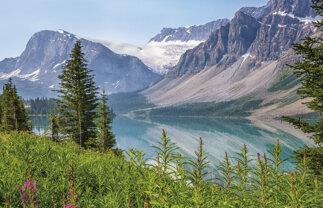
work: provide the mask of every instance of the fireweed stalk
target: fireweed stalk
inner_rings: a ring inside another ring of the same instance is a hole
[[[5,208],[8,208],[7,197],[5,194]]]
[[[76,207],[76,202],[80,201],[78,200],[80,199],[76,197],[75,187],[73,173],[74,171],[73,164],[71,164],[70,181],[70,188],[69,186],[70,192],[66,201],[67,202],[69,202],[69,204],[65,205],[64,196],[63,197],[63,208],[82,208],[79,206],[80,207]]]
[[[24,181],[23,191],[19,185],[17,185],[17,188],[20,194],[22,203],[23,204],[23,208],[32,207],[32,208],[39,207],[38,202],[36,199],[37,194],[35,193],[37,192],[36,183],[31,181],[31,173],[30,169],[29,162],[27,163],[28,169],[28,173],[27,177],[28,179],[25,183]]]

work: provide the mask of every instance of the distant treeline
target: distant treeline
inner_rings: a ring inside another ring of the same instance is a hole
[[[109,95],[109,97],[108,104],[113,111],[118,114],[121,114],[129,112],[135,110],[154,107],[154,104],[149,103],[145,97],[141,94],[138,92],[121,92],[123,93],[118,93]]]
[[[185,104],[177,106],[173,106],[160,108],[155,108],[147,110],[139,110],[134,112],[135,116],[142,117],[149,115],[150,116],[182,116],[215,117],[246,117],[250,115],[252,110],[260,108],[262,100],[248,96],[236,100],[224,102],[216,103],[212,102],[196,103]]]
[[[49,115],[50,113],[54,113],[52,109],[57,107],[56,102],[54,98],[50,98],[42,97],[43,98],[28,99],[23,101],[27,110],[27,113],[30,115]],[[109,110],[111,111],[109,116],[110,118],[114,118],[116,116],[112,109]]]
[[[54,98],[47,98],[44,97],[40,98],[24,100],[24,103],[27,109],[28,114],[30,115],[34,115],[43,114],[41,115],[47,114],[47,115],[51,113],[52,112],[52,108],[54,108],[56,107],[56,103]]]
[[[112,94],[108,96],[108,104],[110,108],[111,113],[110,113],[109,117],[113,118],[118,114],[126,113],[133,110],[148,108],[154,107],[154,105],[149,103],[144,96],[137,92],[126,92],[120,93]],[[43,97],[41,98],[29,99],[23,100],[29,115],[48,115],[53,112],[52,108],[56,108],[56,103],[54,98],[49,98]]]

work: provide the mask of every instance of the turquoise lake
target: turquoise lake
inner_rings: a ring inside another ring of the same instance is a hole
[[[193,118],[183,117],[179,118],[169,117],[157,117],[143,120],[133,119],[121,116],[117,116],[113,122],[113,131],[116,136],[117,143],[117,147],[124,150],[131,148],[135,148],[139,150],[143,150],[146,154],[146,158],[153,158],[157,156],[152,145],[156,145],[160,140],[162,129],[164,129],[173,142],[177,144],[183,154],[189,157],[194,157],[194,152],[197,148],[199,143],[199,137],[203,137],[204,147],[208,153],[208,159],[213,166],[223,160],[225,152],[228,152],[229,156],[235,156],[235,152],[239,151],[245,143],[251,155],[256,155],[259,151],[262,155],[267,149],[271,149],[275,143],[276,139],[280,139],[280,143],[283,147],[283,158],[292,156],[294,150],[300,148],[304,145],[313,145],[309,139],[304,139],[304,135],[298,136],[298,131],[288,133],[280,128],[261,123],[256,125],[252,121],[241,119],[228,119],[220,118],[216,119],[206,118]],[[34,132],[38,134],[42,134],[48,125],[47,117],[32,117],[34,128]],[[292,168],[292,161],[285,164],[287,166]],[[273,123],[278,123],[278,127],[284,124],[279,121]]]

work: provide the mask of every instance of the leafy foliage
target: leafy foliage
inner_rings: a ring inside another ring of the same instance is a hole
[[[205,207],[207,201],[204,197],[203,199],[203,194],[207,194],[203,191],[205,190],[205,186],[207,186],[207,181],[204,180],[207,175],[210,174],[206,171],[209,167],[209,161],[208,163],[206,154],[203,149],[203,142],[202,138],[199,138],[200,140],[198,151],[195,151],[195,156],[197,157],[197,161],[191,160],[190,159],[189,163],[192,167],[192,171],[189,172],[189,179],[193,187],[195,192],[194,197],[195,207],[199,208],[200,207]]]
[[[322,182],[308,171],[308,158],[304,158],[293,173],[283,171],[282,166],[285,160],[281,156],[282,150],[278,141],[268,157],[265,155],[254,158],[248,154],[247,147],[243,147],[241,152],[234,157],[226,155],[223,167],[216,169],[224,174],[215,174],[216,178],[227,183],[217,182],[206,176],[209,172],[205,169],[207,161],[201,143],[197,152],[197,160],[192,164],[187,163],[187,159],[174,152],[176,148],[164,132],[159,146],[160,163],[152,164],[146,160],[143,152],[132,149],[128,150],[129,161],[110,152],[99,152],[89,149],[84,149],[68,141],[53,142],[44,137],[22,133],[0,134],[0,206],[17,207],[22,207],[21,196],[16,187],[29,181],[37,184],[37,204],[41,207],[60,207],[64,204],[80,207],[219,207],[319,207],[323,197]],[[161,158],[165,156],[165,161]],[[162,167],[167,167],[164,171]]]

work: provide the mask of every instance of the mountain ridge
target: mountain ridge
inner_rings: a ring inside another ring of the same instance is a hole
[[[93,41],[101,43],[109,48],[115,52],[121,54],[126,54],[135,56],[140,59],[155,72],[161,74],[166,74],[167,72],[172,70],[179,60],[181,55],[186,51],[193,48],[203,42],[208,38],[211,33],[223,25],[227,24],[230,21],[227,19],[220,19],[215,21],[209,22],[205,24],[186,27],[172,28],[163,28],[159,33],[149,40],[147,44],[143,46],[138,46],[131,44],[121,44],[115,43],[111,41],[93,40]]]
[[[125,55],[120,55],[115,53],[101,44],[84,39],[62,30],[55,31],[45,30],[36,33],[31,37],[27,44],[25,49],[19,57],[6,59],[0,62],[0,82],[4,82],[11,77],[17,85],[19,92],[26,97],[49,96],[55,96],[51,89],[57,89],[59,81],[57,77],[69,56],[74,44],[77,40],[81,41],[83,51],[88,62],[88,67],[93,70],[95,77],[94,79],[100,88],[104,88],[109,93],[134,91],[145,88],[160,80],[161,76],[154,73],[136,57]],[[37,92],[32,92],[36,89],[42,89]],[[28,85],[29,88],[23,87]]]
[[[224,19],[220,19],[213,21],[200,25],[196,25],[184,27],[172,28],[164,28],[160,31],[161,32],[149,40],[149,44],[151,42],[158,42],[181,41],[186,42],[190,40],[203,41],[207,39],[211,33],[218,29],[218,28],[227,24],[230,20],[225,18]]]
[[[142,94],[152,103],[160,107],[175,106],[189,103],[212,102],[225,102],[238,99],[253,94],[257,95],[261,99],[267,96],[275,96],[274,93],[270,94],[267,91],[282,71],[288,68],[285,64],[292,64],[301,58],[292,51],[292,43],[299,42],[305,37],[312,35],[316,32],[311,22],[323,18],[317,16],[310,7],[311,3],[310,0],[271,0],[265,6],[257,8],[243,8],[239,10],[229,24],[212,33],[208,40],[183,54],[178,63],[172,71],[168,72],[165,78],[153,86],[143,91]],[[289,92],[295,95],[296,90]],[[304,15],[299,16],[300,12]]]

